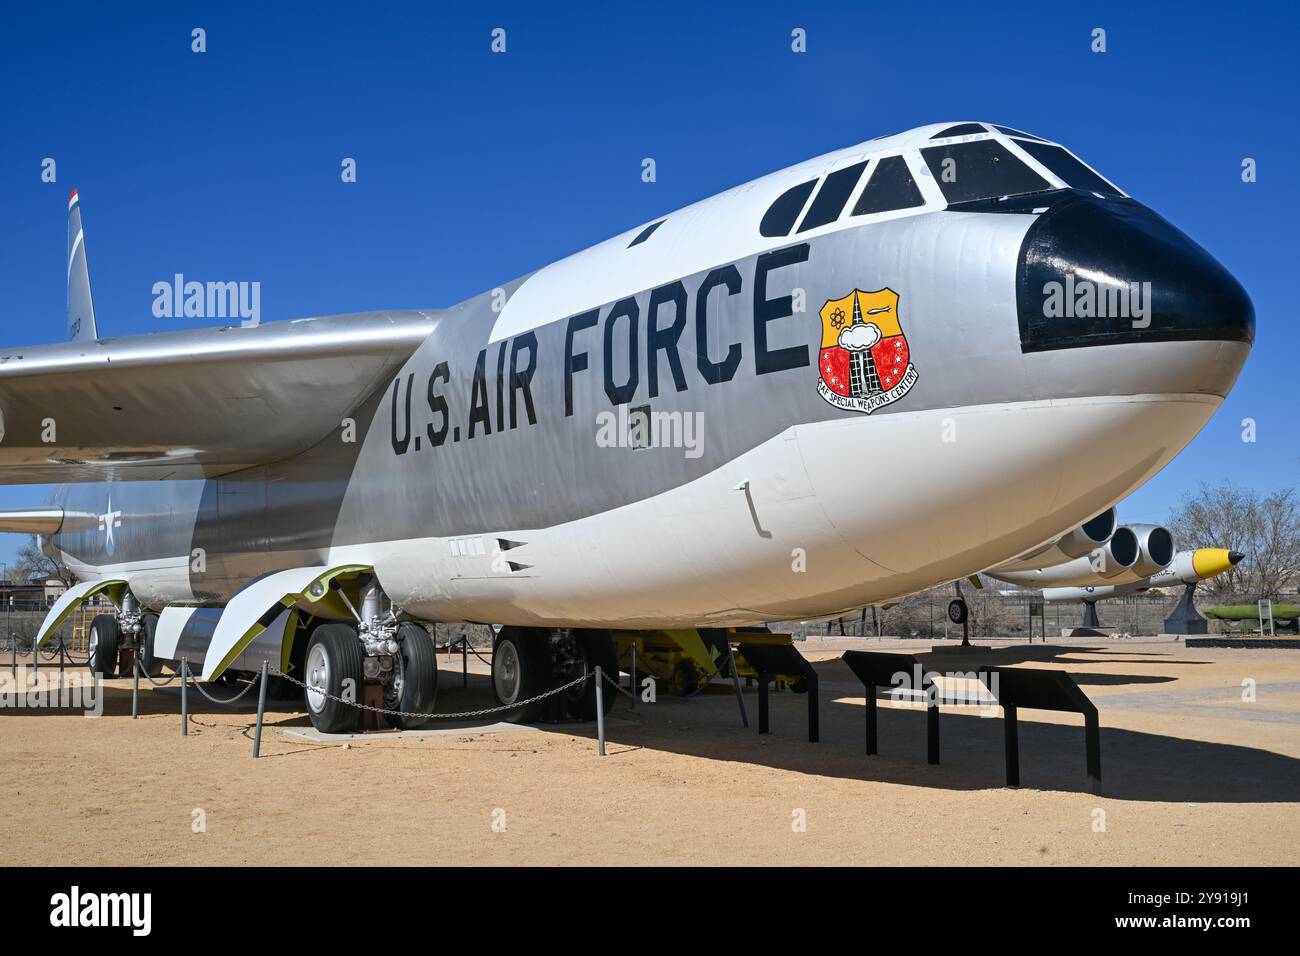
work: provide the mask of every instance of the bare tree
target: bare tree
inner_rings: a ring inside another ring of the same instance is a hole
[[[1261,597],[1277,598],[1283,589],[1295,586],[1296,579],[1300,574],[1300,507],[1291,488],[1265,496],[1259,503],[1252,547],[1255,555],[1255,567],[1258,578],[1256,592]],[[1252,552],[1247,552],[1249,561]]]
[[[923,591],[908,596],[886,608],[878,608],[877,615],[882,635],[908,637],[929,635],[929,606],[932,596],[930,591]]]
[[[1203,484],[1197,492],[1187,494],[1171,516],[1169,526],[1180,548],[1224,547],[1243,552],[1246,557],[1232,569],[1201,584],[1204,591],[1215,600],[1277,598],[1282,590],[1293,586],[1300,571],[1300,505],[1292,488],[1261,496],[1254,491],[1237,488],[1229,484],[1213,487]]]
[[[42,582],[49,579],[58,579],[66,586],[71,586],[77,582],[77,578],[66,566],[45,554],[41,549],[37,535],[32,535],[17,551],[12,573],[13,579],[19,583],[26,583],[38,579]]]

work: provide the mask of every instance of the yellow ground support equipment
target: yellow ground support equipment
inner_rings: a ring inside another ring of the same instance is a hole
[[[725,649],[720,640],[725,639],[732,647],[739,676],[748,680],[757,676],[755,671],[735,648],[740,642],[791,645],[791,635],[774,633],[765,629],[729,628],[725,629],[686,629],[613,632],[617,642],[620,667],[630,673],[633,644],[636,649],[637,685],[645,675],[653,676],[660,687],[677,696],[688,696],[706,688],[714,678],[729,678]],[[803,677],[778,675],[777,684],[798,692],[806,691],[806,682]]]

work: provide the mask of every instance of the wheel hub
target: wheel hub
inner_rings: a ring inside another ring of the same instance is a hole
[[[323,708],[327,699],[326,695],[329,687],[330,667],[328,656],[322,646],[317,644],[310,650],[306,663],[306,676],[307,691],[306,695],[309,708],[318,714]]]
[[[519,696],[521,677],[521,671],[518,650],[512,641],[503,641],[497,645],[493,666],[493,679],[499,699],[505,703],[512,703]]]

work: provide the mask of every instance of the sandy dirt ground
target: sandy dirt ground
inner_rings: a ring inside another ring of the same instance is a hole
[[[1091,793],[1085,773],[1082,721],[1077,715],[1021,711],[1021,788],[1004,788],[1002,721],[969,706],[943,709],[941,765],[926,764],[924,712],[889,701],[880,703],[880,756],[863,755],[864,691],[838,657],[844,649],[927,651],[929,643],[845,640],[803,645],[821,675],[821,744],[805,740],[805,697],[773,693],[772,735],[758,737],[756,691],[746,692],[752,727],[741,729],[735,696],[716,693],[637,706],[621,698],[608,722],[608,757],[597,757],[594,724],[569,723],[507,733],[458,732],[415,739],[378,736],[355,742],[311,742],[283,733],[309,724],[302,712],[271,705],[259,760],[252,759],[252,708],[220,709],[192,693],[189,735],[182,738],[177,689],[141,689],[140,720],[131,720],[130,680],[109,682],[101,718],[87,719],[78,712],[8,707],[0,712],[0,835],[10,864],[778,864],[1176,864],[1261,865],[1300,863],[1300,651],[1188,648],[1167,638],[1008,647],[978,658],[995,664],[1066,669],[1101,710],[1102,795]],[[459,660],[444,662],[439,710],[460,711],[491,703],[485,668],[478,664],[462,691]]]

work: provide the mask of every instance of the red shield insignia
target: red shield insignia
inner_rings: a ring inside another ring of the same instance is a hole
[[[828,300],[820,311],[823,334],[819,365],[820,377],[818,392],[825,400],[837,407],[868,413],[897,400],[910,390],[918,376],[910,360],[910,349],[898,315],[899,295],[886,288],[871,292],[856,290],[841,299]]]

